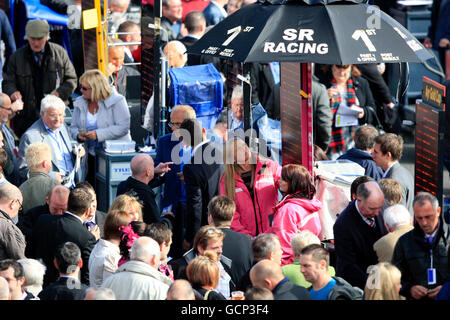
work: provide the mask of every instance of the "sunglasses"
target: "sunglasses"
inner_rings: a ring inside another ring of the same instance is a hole
[[[84,91],[87,91],[93,89],[91,88],[86,88],[88,87],[81,86],[80,89]]]
[[[223,231],[219,229],[215,228],[210,228],[212,229],[207,229],[206,232],[208,234],[212,234],[216,233],[219,234],[223,234]]]

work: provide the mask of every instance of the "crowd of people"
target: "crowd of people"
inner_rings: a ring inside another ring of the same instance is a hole
[[[49,41],[50,27],[46,20],[29,20],[26,26],[26,45],[17,49],[7,42],[0,99],[0,300],[222,300],[235,299],[260,300],[448,300],[450,296],[449,261],[450,236],[437,197],[427,192],[414,193],[414,178],[402,164],[403,139],[399,132],[383,132],[375,120],[380,109],[393,107],[393,100],[381,98],[388,89],[379,70],[363,65],[316,65],[312,88],[315,160],[349,160],[364,168],[364,174],[353,181],[342,212],[337,213],[332,240],[323,237],[323,204],[317,193],[318,177],[300,164],[282,165],[264,150],[251,147],[240,133],[243,128],[243,89],[238,84],[230,94],[230,109],[220,115],[213,128],[204,128],[192,105],[177,105],[170,107],[168,127],[171,132],[157,138],[155,156],[140,152],[130,160],[130,177],[118,184],[116,197],[105,213],[97,209],[96,152],[106,140],[131,141],[131,117],[127,99],[127,77],[139,74],[139,47],[134,44],[140,41],[138,23],[124,19],[130,1],[107,1],[114,16],[110,29],[119,32],[119,39],[110,40],[107,73],[75,67],[74,48],[70,55],[62,45]],[[210,1],[186,12],[182,0],[164,0],[161,26],[166,29],[163,51],[171,68],[212,62],[219,72],[224,72],[224,61],[186,55],[185,51],[209,28],[251,1]],[[262,106],[271,119],[280,120],[278,64],[274,62],[252,64],[252,104]],[[339,108],[347,107],[358,112],[350,124],[342,125]],[[73,109],[70,121],[66,119],[66,108]],[[151,12],[151,5],[146,3],[142,9]],[[2,30],[9,30],[2,18]]]

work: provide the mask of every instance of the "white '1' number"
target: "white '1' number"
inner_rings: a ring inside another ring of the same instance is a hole
[[[367,47],[370,52],[375,52],[376,50],[376,49],[372,42],[369,38],[365,30],[355,30],[352,36],[353,39],[357,40],[361,38],[364,43]]]
[[[241,31],[241,26],[238,26],[234,28],[228,30],[227,33],[228,34],[232,33],[230,37],[225,41],[221,44],[224,46],[227,46]]]

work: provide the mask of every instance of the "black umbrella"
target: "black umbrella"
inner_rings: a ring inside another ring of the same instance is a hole
[[[307,0],[300,2],[290,2],[271,0],[274,4],[267,2],[258,2],[240,9],[216,25],[191,47],[186,53],[207,55],[244,62],[266,62],[271,61],[310,62],[342,65],[364,63],[399,62],[422,62],[433,57],[414,36],[400,24],[388,15],[375,7],[364,3],[364,0],[343,1],[323,0]]]

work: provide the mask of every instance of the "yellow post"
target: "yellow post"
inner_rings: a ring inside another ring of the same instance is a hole
[[[107,0],[104,0],[105,4],[103,7],[104,12],[102,13],[102,8],[101,3],[103,0],[84,0],[82,4],[86,6],[82,13],[83,29],[83,46],[85,58],[85,70],[94,69],[98,69],[107,76],[107,24],[106,20],[107,14]],[[94,28],[95,30],[95,36],[94,33]]]

